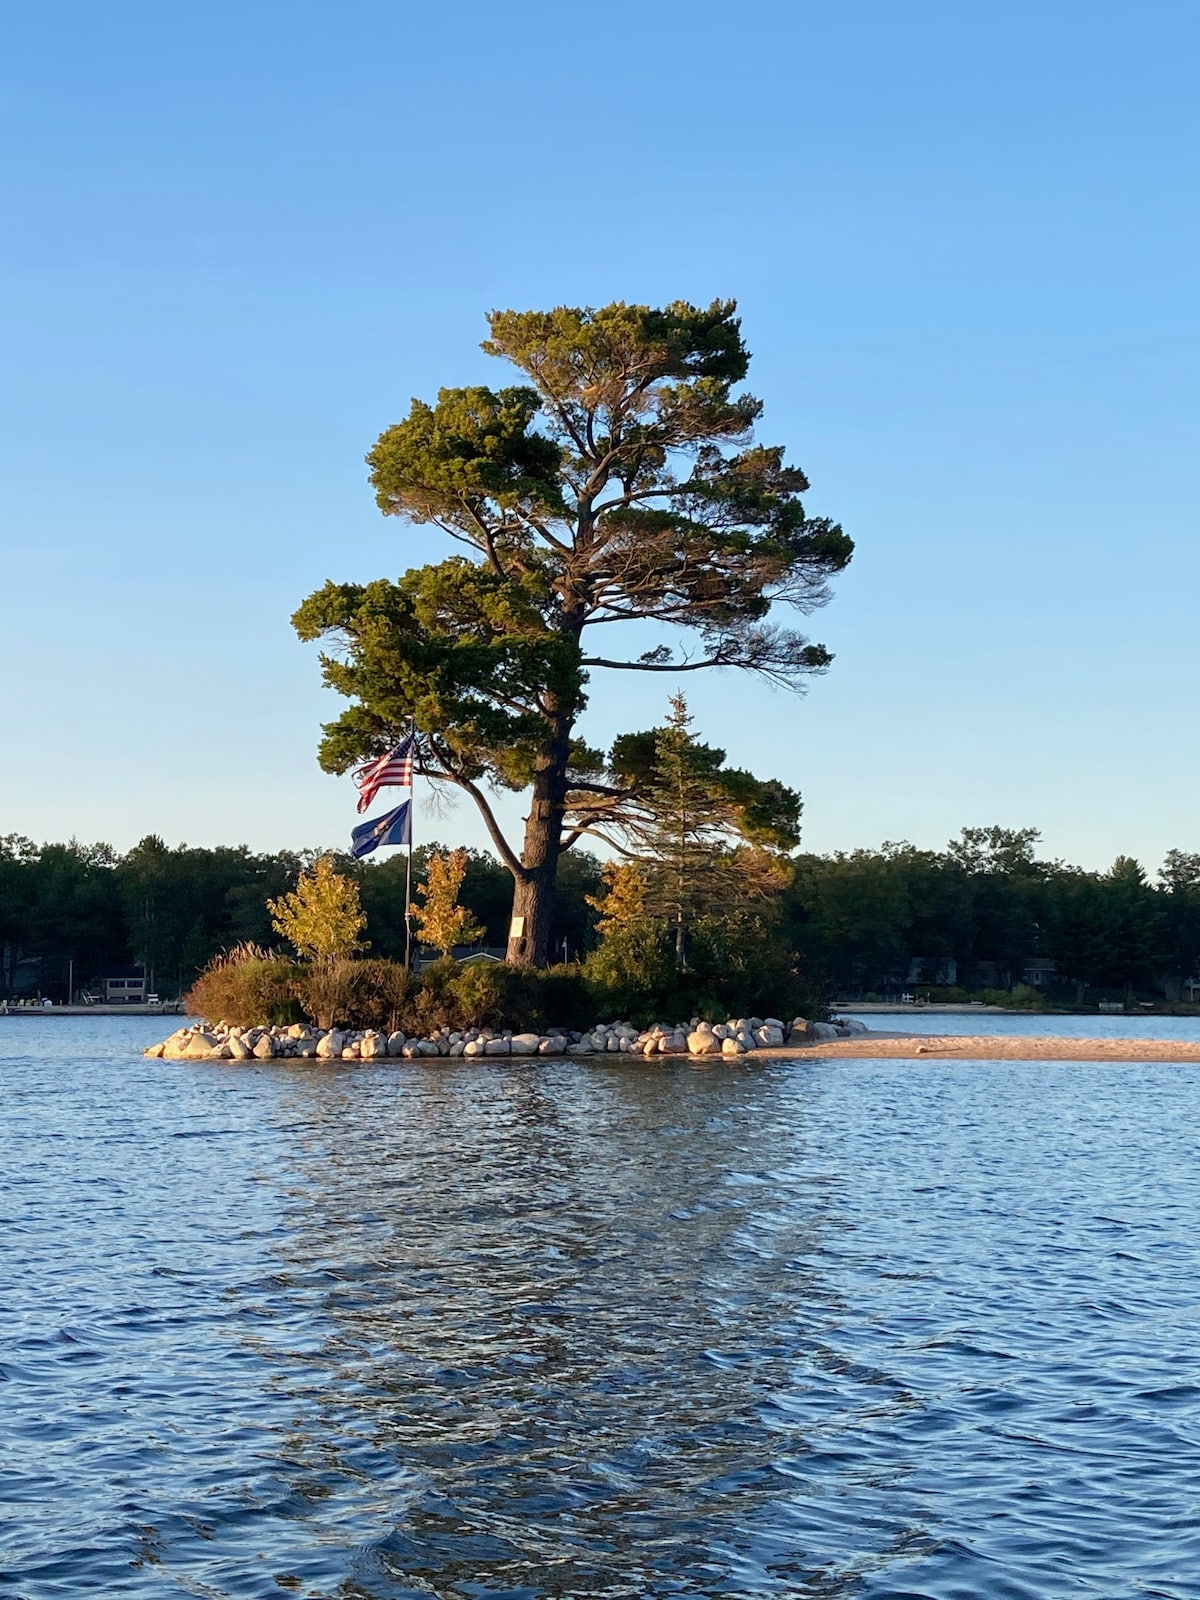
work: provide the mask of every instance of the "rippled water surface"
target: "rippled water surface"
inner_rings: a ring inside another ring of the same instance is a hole
[[[967,1035],[1070,1038],[1075,1039],[1139,1039],[1200,1041],[1200,1016],[1183,1016],[1123,1014],[1086,1014],[1062,1015],[976,1010],[949,1012],[912,1006],[886,1012],[859,1013],[852,1007],[843,1008],[841,1015],[858,1018],[874,1031],[915,1032],[951,1036]]]
[[[607,1062],[323,1068],[146,1062],[135,1051],[163,1030],[158,1019],[0,1019],[0,1418],[0,1593],[28,1600],[80,1595],[498,1600],[572,1596],[1031,1597],[1200,1596],[1199,1072],[1169,1065],[777,1060],[652,1068]]]

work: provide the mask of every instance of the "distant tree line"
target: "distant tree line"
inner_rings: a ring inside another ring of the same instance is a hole
[[[295,889],[300,873],[321,851],[254,853],[244,846],[208,848],[169,845],[151,834],[123,855],[107,844],[42,843],[12,834],[0,837],[0,998],[30,993],[65,1001],[70,972],[78,991],[105,972],[121,966],[143,966],[153,986],[165,997],[183,993],[214,954],[246,942],[268,946],[278,942],[266,903]],[[406,858],[399,853],[376,865],[336,855],[336,868],[359,881],[371,955],[402,960],[405,953]],[[585,853],[563,862],[552,928],[553,948],[560,959],[582,957],[594,943],[594,914],[584,899],[601,886],[600,863]],[[507,869],[485,852],[469,849],[460,897],[483,930],[481,943],[505,946],[512,900],[512,879]],[[444,847],[432,843],[414,850],[413,889],[423,878],[430,855]]]
[[[755,965],[770,956],[827,997],[889,996],[903,991],[1011,989],[1030,977],[1056,998],[1077,1003],[1098,993],[1186,996],[1186,980],[1200,977],[1200,855],[1172,849],[1152,879],[1137,861],[1122,855],[1103,873],[1037,858],[1037,829],[969,828],[939,853],[899,842],[847,853],[793,855],[738,909],[707,908],[704,861],[687,868],[697,928],[714,921],[731,933],[725,954],[709,929],[702,959],[733,965],[749,940],[762,943]],[[104,844],[42,844],[12,834],[0,839],[0,996],[34,993],[65,1000],[69,970],[78,989],[114,966],[141,965],[164,997],[183,993],[212,956],[245,942],[277,944],[267,903],[291,892],[319,851],[257,854],[243,847],[171,847],[151,835],[123,855]],[[640,888],[637,916],[604,905],[620,876],[590,855],[573,852],[561,860],[550,938],[555,958],[573,961],[587,956],[610,929],[624,927],[621,961],[676,962],[679,887],[657,888],[653,871]],[[336,856],[336,867],[359,883],[371,957],[404,959],[407,861],[399,853],[376,865]],[[512,903],[512,874],[486,851],[469,850],[458,897],[485,946],[505,946]],[[430,855],[446,847],[433,843],[414,852],[414,890],[424,877]],[[639,918],[662,924],[662,941],[649,940]]]
[[[1013,830],[994,827],[968,828],[942,852],[924,851],[904,842],[884,844],[880,849],[794,857],[794,877],[786,892],[788,934],[811,975],[829,993],[845,995],[892,994],[903,988],[1009,989],[1036,971],[1038,986],[1060,999],[1081,1003],[1090,991],[1162,993],[1169,1000],[1179,1000],[1187,979],[1200,976],[1200,854],[1170,850],[1153,882],[1138,861],[1122,854],[1105,873],[1037,858],[1038,829]]]

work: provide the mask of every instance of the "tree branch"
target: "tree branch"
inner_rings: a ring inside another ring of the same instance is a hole
[[[429,777],[440,777],[465,790],[474,800],[481,814],[488,832],[504,863],[518,880],[524,881],[528,873],[500,828],[490,804],[477,784],[455,770],[447,754],[439,749],[435,751],[445,770],[439,774],[424,773]]]
[[[694,661],[655,663],[620,661],[604,658],[582,658],[580,665],[585,666],[596,666],[615,669],[665,673],[690,671],[735,664],[734,660],[718,655]]]

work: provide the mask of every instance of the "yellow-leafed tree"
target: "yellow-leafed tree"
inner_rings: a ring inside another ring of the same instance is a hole
[[[350,879],[334,871],[332,855],[325,854],[300,876],[296,890],[266,904],[277,932],[289,941],[302,957],[315,961],[331,961],[349,956],[367,946],[360,937],[366,921],[361,905],[358,886]]]
[[[435,852],[428,859],[425,881],[417,886],[417,893],[425,904],[413,904],[412,908],[421,941],[447,956],[454,945],[473,943],[487,931],[477,922],[469,908],[458,905],[458,898],[467,868],[468,856],[466,849],[458,847],[445,856]]]

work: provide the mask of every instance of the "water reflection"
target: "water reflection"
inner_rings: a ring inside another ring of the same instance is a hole
[[[369,1595],[762,1594],[845,1592],[844,1529],[828,1518],[822,1549],[787,1507],[827,1480],[838,1448],[828,1439],[830,1379],[841,1415],[853,1390],[876,1418],[916,1406],[915,1397],[875,1365],[845,1361],[828,1340],[847,1309],[820,1269],[847,1226],[806,1142],[804,1101],[780,1096],[780,1072],[592,1071],[541,1066],[480,1073],[470,1068],[377,1073],[370,1116],[363,1115],[361,1074],[350,1088],[357,1112],[342,1124],[328,1103],[299,1139],[282,1284],[293,1293],[318,1284],[331,1372],[319,1419],[324,1437],[361,1437],[412,1473],[381,1537],[358,1560],[354,1583]],[[895,1511],[875,1530],[878,1549],[910,1546],[920,1531]],[[326,1091],[310,1078],[294,1085],[294,1119],[305,1127],[307,1095]]]

